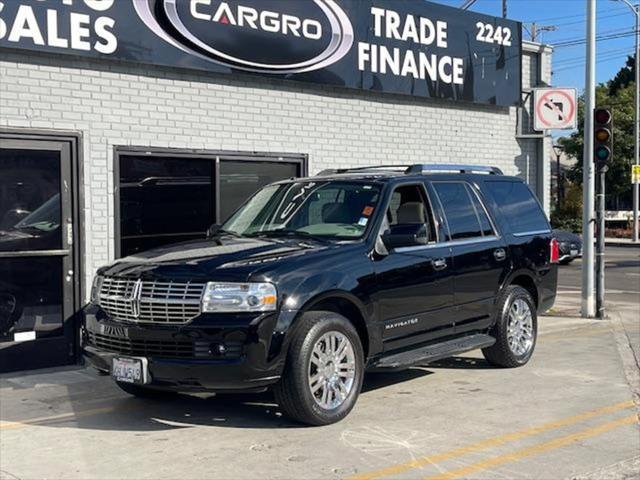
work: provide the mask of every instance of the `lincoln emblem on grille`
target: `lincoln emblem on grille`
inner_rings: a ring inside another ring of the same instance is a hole
[[[138,279],[135,283],[133,288],[131,294],[130,298],[128,299],[131,303],[131,313],[134,318],[138,318],[140,315],[140,304],[142,285],[142,280]]]

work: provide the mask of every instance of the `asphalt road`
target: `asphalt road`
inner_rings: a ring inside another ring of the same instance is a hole
[[[605,303],[628,302],[634,302],[639,306],[640,298],[640,247],[607,247],[605,253],[605,286],[606,292]],[[561,294],[566,292],[581,291],[581,277],[582,261],[579,259],[566,266],[559,266],[559,290]]]

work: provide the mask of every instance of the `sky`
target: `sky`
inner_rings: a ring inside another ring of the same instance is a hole
[[[556,30],[542,32],[538,40],[551,45],[557,44],[553,52],[552,86],[561,87],[576,87],[581,94],[585,81],[585,44],[579,41],[584,41],[586,25],[586,0],[507,0],[508,18],[523,22],[523,39],[530,40],[528,30],[533,21],[539,26],[555,26]],[[635,46],[634,30],[635,26],[635,17],[629,7],[619,0],[597,0],[597,16],[596,21],[597,35],[602,37],[597,43],[596,52],[597,60],[596,79],[597,83],[609,81],[624,66],[627,56],[633,54]],[[478,0],[469,10],[496,16],[502,16],[502,0]],[[465,0],[432,0],[449,6],[460,7]],[[634,3],[640,0],[630,0]]]

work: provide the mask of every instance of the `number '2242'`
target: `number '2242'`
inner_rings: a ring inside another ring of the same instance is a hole
[[[478,30],[476,38],[479,41],[487,43],[492,43],[505,46],[511,46],[512,33],[510,28],[499,26],[495,27],[491,24],[481,22],[477,22],[476,27]]]

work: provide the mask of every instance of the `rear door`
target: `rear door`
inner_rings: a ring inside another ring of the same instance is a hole
[[[452,266],[455,312],[455,333],[486,328],[492,324],[493,307],[500,287],[510,270],[510,262],[509,253],[504,240],[499,234],[482,200],[476,187],[465,181],[435,181],[430,183],[438,199],[448,231],[452,254]]]
[[[557,284],[557,265],[550,263],[550,243],[552,236],[550,225],[542,208],[532,191],[524,182],[516,179],[492,179],[484,181],[484,190],[493,209],[499,213],[498,221],[511,250],[513,269],[514,275],[524,274],[531,275],[535,278],[538,297],[538,307],[542,310],[549,309],[555,300]]]

